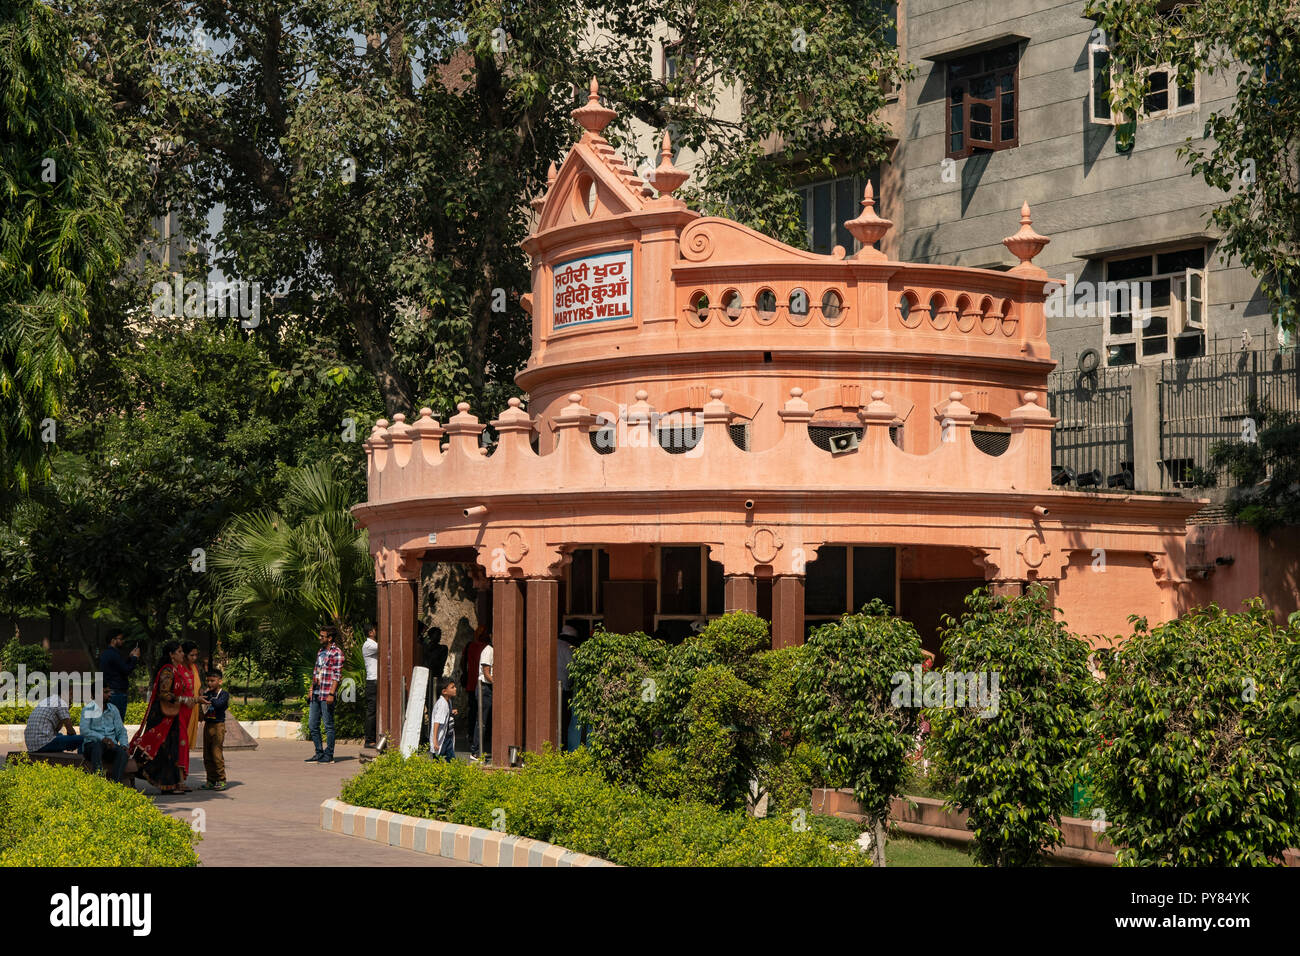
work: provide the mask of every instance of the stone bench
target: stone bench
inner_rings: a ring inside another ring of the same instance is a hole
[[[34,762],[43,762],[56,765],[77,767],[88,773],[90,772],[90,762],[82,754],[74,751],[61,752],[33,753],[25,751],[10,751],[6,756],[5,761],[6,765],[20,755],[25,756]],[[121,783],[133,789],[136,776],[139,770],[134,759],[128,759]]]

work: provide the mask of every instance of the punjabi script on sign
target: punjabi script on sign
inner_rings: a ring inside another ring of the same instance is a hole
[[[630,255],[626,254],[621,258],[600,261],[584,260],[564,266],[556,272],[554,280],[554,327],[595,320],[618,318],[630,315]]]

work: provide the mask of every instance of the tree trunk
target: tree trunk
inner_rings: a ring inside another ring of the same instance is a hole
[[[872,860],[874,866],[886,867],[885,850],[885,825],[883,820],[872,820]]]

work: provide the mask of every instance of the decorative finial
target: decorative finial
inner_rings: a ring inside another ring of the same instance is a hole
[[[640,389],[635,393],[635,397],[638,402],[642,402],[647,400],[648,396],[648,392],[644,389]]]
[[[469,411],[470,407],[469,403],[462,401],[457,404],[457,410],[461,413],[465,413]]]
[[[653,183],[661,197],[668,197],[689,178],[689,174],[675,167],[672,158],[672,148],[669,131],[665,130],[662,140],[661,161],[654,173]]]
[[[864,197],[861,204],[863,208],[858,217],[845,222],[845,226],[862,245],[862,249],[855,255],[857,259],[887,259],[884,253],[874,249],[874,244],[886,235],[892,229],[893,221],[878,216],[874,210],[875,203],[873,186],[868,180],[864,190]]]
[[[1021,227],[1015,234],[1002,240],[1007,249],[1021,261],[1010,273],[1046,275],[1045,271],[1031,262],[1051,240],[1033,230],[1029,204],[1026,200],[1022,205],[1020,221]]]
[[[591,134],[598,135],[603,131],[616,116],[615,110],[600,106],[597,81],[594,75],[590,83],[588,102],[583,106],[572,111],[571,116],[576,122]]]
[[[710,399],[717,400],[721,399],[724,393],[722,389],[718,388],[714,388],[710,390]]]
[[[547,177],[547,186],[545,191],[533,199],[530,203],[533,209],[540,214],[544,207],[550,192],[554,185],[557,175],[557,170],[553,160],[549,167]]]
[[[570,403],[575,405],[580,403],[582,399],[581,393],[574,392],[569,394],[568,399]]]
[[[950,392],[949,399],[954,402],[961,402],[963,397],[963,393],[955,390]]]

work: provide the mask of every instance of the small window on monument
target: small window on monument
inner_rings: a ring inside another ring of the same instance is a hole
[[[769,289],[763,289],[758,294],[756,301],[757,310],[762,317],[766,319],[774,316],[777,308],[777,302],[775,293]]]

